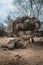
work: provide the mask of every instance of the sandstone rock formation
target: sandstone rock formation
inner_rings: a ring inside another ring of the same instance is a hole
[[[31,31],[31,33],[37,32],[39,29],[41,25],[39,20],[38,20],[34,17],[31,18],[27,16],[23,17],[20,17],[16,19],[13,23],[13,30],[15,35],[16,33],[17,37],[19,35],[19,31],[23,31],[23,32],[27,31]]]

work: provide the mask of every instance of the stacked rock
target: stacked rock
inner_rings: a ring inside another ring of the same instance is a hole
[[[31,18],[27,16],[23,17],[20,17],[15,20],[14,19],[13,26],[13,31],[15,35],[19,36],[19,32],[22,31],[24,32],[24,35],[26,31],[27,31],[31,32],[28,34],[31,35],[33,33],[38,31],[41,25],[39,20],[38,20],[34,17]]]
[[[38,20],[34,17],[30,18],[32,17],[25,16],[24,17],[20,17],[15,20],[14,19],[13,26],[13,33],[17,36],[13,38],[16,38],[14,40],[10,40],[7,45],[7,48],[10,49],[25,48],[27,48],[29,44],[30,43],[34,42],[33,38],[34,34],[35,33],[39,30],[41,25],[39,20]],[[22,32],[22,34],[18,34],[21,32]],[[6,47],[5,45],[4,47]],[[3,47],[3,46],[2,45],[2,47]]]

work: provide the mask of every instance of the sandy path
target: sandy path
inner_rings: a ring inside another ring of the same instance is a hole
[[[43,47],[41,47],[37,46],[37,47],[33,45],[33,46],[26,49],[18,49],[10,50],[6,50],[4,51],[5,50],[0,50],[0,65],[43,65]],[[4,37],[6,38],[0,38],[0,45],[5,44],[7,43],[5,42],[7,42],[11,39],[15,39],[13,38],[8,38]],[[19,59],[19,57],[20,57],[20,58]]]

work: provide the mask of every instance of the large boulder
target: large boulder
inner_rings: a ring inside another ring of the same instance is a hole
[[[27,48],[29,43],[29,40],[19,39],[21,38],[18,38],[10,40],[5,44],[3,46],[2,44],[0,48],[6,50],[7,49],[11,50],[16,49],[20,49]]]
[[[27,31],[36,32],[39,30],[40,26],[41,25],[39,20],[38,20],[34,17],[30,18],[32,17],[25,16],[24,17],[20,17],[15,20],[14,19],[13,25],[13,29],[14,33],[18,36],[19,35],[19,31],[25,31],[23,32]]]

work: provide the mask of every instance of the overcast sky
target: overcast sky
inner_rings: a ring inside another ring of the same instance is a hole
[[[14,0],[0,0],[0,23],[3,22],[3,21],[7,15],[10,9],[11,10],[13,8],[12,1]]]
[[[11,10],[12,11],[13,10],[13,7],[14,7],[15,13],[14,15],[18,14],[19,12],[15,4],[15,6],[13,6],[13,4],[12,4],[13,0],[0,0],[0,24],[5,22],[3,22],[8,14],[8,12]],[[41,20],[43,20],[41,19]],[[42,17],[41,17],[42,18]]]

